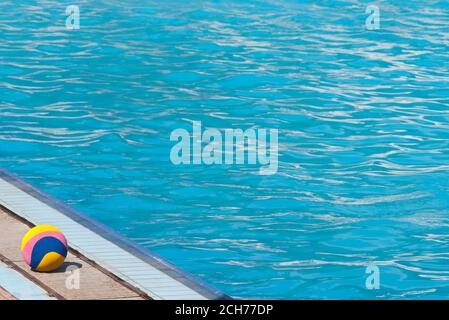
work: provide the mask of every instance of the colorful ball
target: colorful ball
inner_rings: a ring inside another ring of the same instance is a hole
[[[28,231],[23,238],[21,246],[22,254],[26,262],[34,271],[45,272],[50,272],[60,267],[64,262],[67,255],[68,248],[66,239],[62,232],[53,226],[47,225],[39,225]]]

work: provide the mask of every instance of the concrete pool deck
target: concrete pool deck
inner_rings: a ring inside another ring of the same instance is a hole
[[[229,297],[166,261],[160,257],[128,240],[114,231],[77,212],[4,171],[0,170],[0,263],[0,270],[7,268],[22,280],[17,281],[41,288],[50,299],[128,299],[180,300],[228,299]],[[60,229],[67,237],[69,244],[69,253],[65,263],[60,269],[50,273],[39,273],[31,271],[21,256],[20,245],[23,235],[32,227],[41,224],[50,224]],[[0,276],[0,299],[26,299],[34,296],[19,297],[13,291],[18,288],[9,289],[3,284]]]

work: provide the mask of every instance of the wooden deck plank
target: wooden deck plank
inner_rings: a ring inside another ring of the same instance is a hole
[[[1,286],[0,289],[0,301],[3,300],[17,300],[16,298],[4,289]]]

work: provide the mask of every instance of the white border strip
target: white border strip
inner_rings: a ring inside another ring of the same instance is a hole
[[[71,247],[125,281],[147,293],[152,298],[158,300],[203,300],[207,298],[186,285],[125,250],[62,213],[36,198],[30,195],[4,179],[0,177],[0,204],[35,225],[46,224],[53,225],[61,230],[66,236]]]
[[[16,298],[20,300],[54,300],[54,298],[50,298],[46,292],[41,288],[30,280],[1,262],[0,263],[0,286]]]

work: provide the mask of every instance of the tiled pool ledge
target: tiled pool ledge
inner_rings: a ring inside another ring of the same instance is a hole
[[[33,225],[50,224],[55,226],[65,233],[71,249],[92,261],[129,285],[142,291],[155,300],[173,300],[184,299],[188,300],[223,299],[229,299],[228,296],[175,266],[145,248],[138,245],[115,231],[76,211],[33,187],[0,168],[0,205],[21,218]]]
[[[19,299],[36,300],[49,300],[53,299],[48,295],[46,291],[30,280],[18,272],[12,269],[7,265],[1,262],[0,263],[0,300],[15,300]]]

